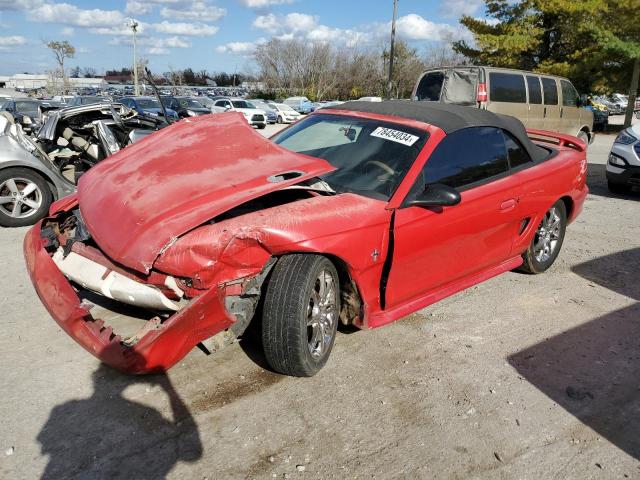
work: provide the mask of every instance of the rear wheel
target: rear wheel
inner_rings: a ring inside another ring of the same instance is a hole
[[[340,307],[340,290],[338,274],[333,264],[325,257],[308,254],[295,254],[282,257],[275,266],[265,294],[262,323],[262,340],[266,358],[270,366],[279,373],[295,376],[313,376],[325,365],[332,349],[336,334]]]
[[[527,251],[523,255],[523,264],[520,269],[526,272],[534,274],[541,273],[549,269],[556,259],[560,251],[564,239],[567,221],[566,216],[566,208],[563,201],[559,200],[547,211],[542,220]]]
[[[53,196],[49,186],[43,177],[29,169],[19,168],[10,168],[0,171],[0,226],[7,227],[16,227],[32,225],[45,216],[52,202]]]
[[[281,115],[278,115],[277,119],[277,123],[280,124],[284,123],[283,122],[283,119]]]
[[[577,136],[577,138],[578,138],[584,142],[586,146],[589,146],[589,137],[588,133],[584,131],[580,131]]]

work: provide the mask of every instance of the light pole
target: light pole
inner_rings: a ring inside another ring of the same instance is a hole
[[[394,4],[392,24],[391,41],[390,46],[389,69],[389,73],[387,89],[387,98],[390,99],[392,98],[393,81],[393,74],[394,52],[395,42],[396,26],[397,8],[398,0],[394,0]]]
[[[136,46],[136,36],[139,23],[133,19],[129,19],[128,25],[131,29],[133,33],[133,62],[134,84],[134,95],[139,96],[140,94],[139,89],[138,72],[137,67],[138,67],[137,63]]]

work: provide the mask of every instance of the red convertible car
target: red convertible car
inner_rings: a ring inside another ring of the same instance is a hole
[[[252,320],[259,322],[266,358],[274,371],[297,376],[312,376],[326,363],[334,342],[338,322],[364,328],[379,327],[498,274],[518,268],[533,274],[547,270],[559,254],[567,225],[579,214],[588,191],[585,145],[576,138],[548,132],[526,131],[517,119],[476,109],[446,105],[394,101],[378,103],[352,102],[314,113],[268,140],[252,130],[238,113],[192,118],[174,124],[106,159],[82,177],[77,194],[54,203],[48,216],[28,231],[24,245],[27,266],[37,293],[55,321],[84,348],[109,365],[126,372],[145,373],[169,369],[196,345],[213,351],[241,336]],[[125,338],[90,313],[92,305],[81,292],[89,290],[118,303],[131,304],[153,313],[137,333]]]

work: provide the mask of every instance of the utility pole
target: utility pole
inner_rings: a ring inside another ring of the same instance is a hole
[[[134,94],[138,97],[140,94],[139,90],[138,71],[137,59],[136,50],[136,38],[137,30],[139,23],[133,19],[129,19],[128,25],[131,29],[133,33],[133,62],[134,84]]]
[[[390,48],[389,67],[389,73],[387,89],[387,98],[392,99],[393,79],[394,50],[395,44],[396,24],[397,12],[397,8],[398,0],[394,0],[392,27]]]

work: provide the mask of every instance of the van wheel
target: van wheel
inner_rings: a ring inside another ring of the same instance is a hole
[[[8,168],[0,172],[0,226],[7,227],[18,227],[31,225],[35,223],[46,215],[52,202],[53,196],[49,186],[43,177],[29,169],[21,168]]]
[[[335,339],[340,308],[340,290],[339,279],[336,269],[330,260],[323,256],[308,254],[295,254],[282,257],[274,268],[264,298],[262,325],[262,341],[266,359],[270,366],[277,372],[291,376],[310,377],[317,373],[327,362]]]
[[[564,239],[567,221],[566,214],[566,208],[563,201],[559,200],[545,214],[537,230],[529,247],[523,255],[523,265],[519,268],[527,273],[536,274],[541,273],[549,269],[556,259],[560,251]]]
[[[584,131],[580,131],[577,136],[577,138],[578,138],[584,142],[587,147],[589,146],[589,135],[588,133]]]

